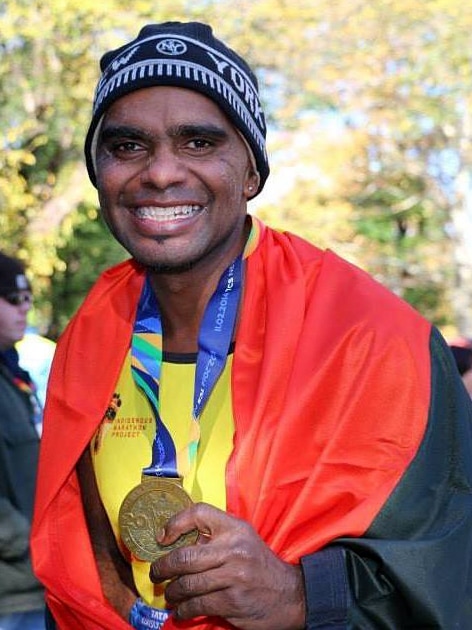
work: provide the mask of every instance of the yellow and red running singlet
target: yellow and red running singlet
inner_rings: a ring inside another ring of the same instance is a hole
[[[121,504],[127,493],[140,482],[142,471],[151,462],[155,423],[151,406],[143,391],[137,386],[131,374],[130,355],[128,354],[122,368],[113,398],[91,444],[92,459],[100,495],[117,540],[124,554],[129,558],[129,553],[119,541],[118,515]],[[232,356],[231,354],[200,419],[201,434],[197,456],[183,482],[184,487],[195,502],[203,501],[226,510],[225,468],[232,449],[234,428],[231,404],[231,374]],[[160,406],[161,416],[174,441],[177,452],[188,443],[191,426],[196,355],[177,356],[164,356],[160,386]],[[152,584],[149,579],[149,564],[132,558],[131,562],[136,585],[141,596],[150,606],[164,608],[162,586]]]

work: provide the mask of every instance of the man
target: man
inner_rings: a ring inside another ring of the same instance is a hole
[[[32,377],[37,389],[38,399],[44,408],[46,393],[47,383],[56,345],[54,341],[40,334],[35,327],[27,327],[24,336],[16,346],[19,355],[20,363],[29,373]]]
[[[213,36],[210,27],[197,23],[169,23],[146,26],[133,42],[104,56],[85,150],[89,174],[98,191],[103,216],[115,238],[127,248],[133,258],[103,274],[58,343],[49,387],[33,536],[34,566],[47,589],[49,607],[60,629],[185,628],[267,630],[310,628],[472,628],[472,507],[471,408],[444,340],[421,316],[358,269],[292,235],[274,232],[247,214],[247,202],[261,191],[269,172],[265,146],[265,124],[254,75],[242,59]]]
[[[28,312],[31,308],[32,298],[30,286],[21,263],[15,259],[0,253],[0,630],[44,630],[44,595],[42,586],[33,574],[29,550],[29,538],[33,509],[38,454],[41,413],[35,392],[35,387],[28,373],[20,367],[15,345],[24,335]]]

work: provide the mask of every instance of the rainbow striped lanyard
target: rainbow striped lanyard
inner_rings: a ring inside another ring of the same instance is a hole
[[[183,477],[189,469],[196,456],[200,435],[200,418],[203,410],[220,375],[224,368],[233,336],[241,292],[243,256],[238,256],[223,273],[205,311],[199,333],[197,358],[195,374],[192,420],[188,444],[178,454],[171,435],[160,416],[159,405],[159,387],[163,355],[162,326],[158,303],[148,277],[145,281],[138,305],[137,314],[132,338],[131,353],[131,369],[135,381],[148,398],[154,414],[156,423],[156,431],[152,447],[152,463],[142,471],[144,475],[168,477]]]

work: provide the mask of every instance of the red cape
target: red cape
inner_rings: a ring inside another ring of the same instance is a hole
[[[228,511],[250,522],[278,556],[292,563],[341,536],[362,536],[384,504],[418,450],[426,426],[430,394],[429,324],[407,305],[361,271],[330,252],[322,252],[298,238],[262,227],[261,242],[247,260],[242,313],[237,333],[233,369],[234,449],[228,466],[226,480]],[[106,410],[130,342],[136,307],[145,272],[133,262],[124,262],[103,274],[62,336],[57,348],[50,381],[42,441],[32,542],[34,569],[48,590],[48,603],[60,627],[67,630],[130,629],[104,599],[81,505],[75,466]],[[175,624],[170,618],[165,629],[188,627],[203,629],[228,627],[223,623]]]

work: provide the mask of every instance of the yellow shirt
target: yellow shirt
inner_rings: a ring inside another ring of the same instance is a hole
[[[119,545],[122,547],[118,527],[118,515],[121,504],[129,491],[140,483],[142,469],[151,464],[152,456],[152,444],[155,433],[155,422],[150,404],[142,391],[135,383],[131,374],[130,359],[128,355],[121,372],[112,401],[91,445],[92,458],[100,495]],[[200,418],[201,435],[196,458],[183,481],[184,488],[195,502],[203,501],[222,509],[226,509],[225,470],[232,447],[234,428],[231,404],[231,384],[230,380],[232,360],[231,354]],[[165,358],[161,369],[160,388],[160,416],[173,438],[177,453],[188,443],[192,416],[195,364],[193,355]],[[149,604],[157,608],[164,608],[163,586],[151,584],[148,576],[150,564],[132,558],[132,566],[135,582],[141,597]]]

